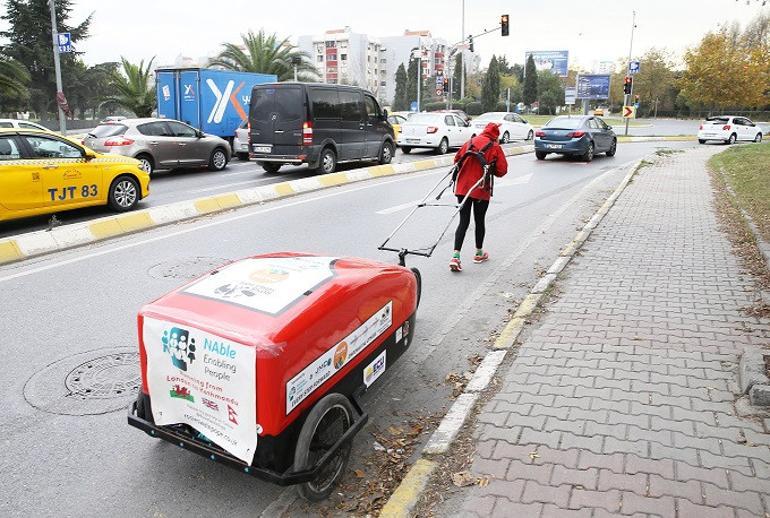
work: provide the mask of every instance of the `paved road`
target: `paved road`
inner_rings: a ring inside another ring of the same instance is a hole
[[[295,167],[284,166],[277,174],[268,174],[254,162],[241,161],[236,158],[222,172],[214,172],[204,169],[161,171],[153,173],[150,196],[142,202],[141,207],[149,207],[213,195],[226,192],[312,176],[316,174],[305,166]],[[0,223],[0,237],[4,237],[48,228],[51,215]],[[96,207],[59,213],[56,218],[64,224],[84,221],[113,214],[107,207]],[[407,155],[398,150],[392,163],[404,163],[431,158],[436,155],[430,150],[415,150]],[[348,170],[363,166],[360,164],[342,164],[340,170]]]
[[[136,340],[135,315],[139,307],[184,281],[173,276],[182,261],[201,269],[221,261],[276,250],[308,251],[332,255],[356,255],[394,261],[393,256],[375,251],[380,241],[406,213],[407,203],[418,199],[445,171],[436,170],[336,188],[155,230],[0,268],[0,303],[5,315],[0,322],[5,368],[0,380],[1,436],[5,439],[0,492],[0,516],[176,516],[203,515],[253,516],[276,513],[275,500],[284,494],[292,515],[319,512],[319,508],[292,501],[293,494],[152,439],[126,425],[124,409],[133,396],[131,387],[116,384],[121,378],[129,382],[138,370],[131,362]],[[409,261],[423,271],[423,294],[413,348],[364,400],[372,421],[355,441],[353,467],[375,477],[366,461],[374,449],[370,431],[445,412],[452,389],[443,382],[448,373],[468,370],[468,358],[484,349],[485,339],[558,252],[622,178],[622,166],[655,150],[658,143],[620,145],[616,158],[599,157],[591,164],[556,158],[538,162],[530,154],[510,158],[510,174],[498,184],[488,218],[490,263],[468,266],[460,276],[448,273],[446,262],[452,249],[448,238],[441,242],[434,259]],[[447,217],[447,209],[427,209],[403,235],[403,244],[415,245],[427,243]],[[362,482],[353,476],[343,494],[351,494]],[[89,380],[97,393],[86,393],[83,383]],[[667,147],[685,148],[691,143],[669,143]],[[466,247],[465,258],[470,259],[471,247]]]

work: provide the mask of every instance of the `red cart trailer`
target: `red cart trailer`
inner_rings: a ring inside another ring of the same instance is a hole
[[[351,440],[368,419],[357,400],[409,347],[413,334],[420,289],[419,271],[359,258],[336,258],[290,253],[254,256],[225,265],[143,307],[138,316],[139,342],[142,388],[128,415],[129,424],[162,439],[248,474],[283,485],[299,484],[300,494],[311,501],[326,498],[344,471],[351,448]]]

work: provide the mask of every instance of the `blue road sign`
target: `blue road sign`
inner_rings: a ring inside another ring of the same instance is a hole
[[[417,112],[418,106],[416,101],[412,101],[410,107],[410,111],[413,112]]]
[[[633,75],[638,73],[640,70],[640,61],[636,60],[629,62],[629,69],[628,67],[629,74]]]
[[[57,42],[59,49],[59,53],[69,53],[73,51],[71,37],[71,33],[66,32],[64,33],[57,33]]]

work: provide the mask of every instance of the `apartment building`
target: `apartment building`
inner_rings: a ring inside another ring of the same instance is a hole
[[[423,78],[427,80],[446,70],[449,49],[445,40],[433,37],[429,31],[405,31],[403,35],[375,38],[371,38],[364,34],[353,32],[348,26],[343,29],[330,30],[321,35],[305,35],[298,38],[298,48],[310,55],[318,70],[323,82],[333,83],[356,84],[367,88],[374,93],[383,104],[390,104],[395,94],[395,75],[399,65],[403,63],[407,68],[413,49],[421,49],[421,62]]]

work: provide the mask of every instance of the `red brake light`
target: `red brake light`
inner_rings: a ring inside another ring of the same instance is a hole
[[[567,134],[568,139],[569,138],[579,138],[585,135],[585,132],[583,131],[574,131]]]
[[[535,132],[535,136],[538,137],[544,137],[545,135],[544,131],[540,130],[538,130]]]
[[[426,130],[426,131],[428,134],[432,134],[437,133],[438,129],[438,127],[430,126],[428,126]]]
[[[303,123],[303,145],[308,145],[306,146],[312,145],[313,141],[313,134],[312,123],[308,121]]]
[[[725,125],[724,125],[722,129],[726,131],[729,131],[731,129],[731,125],[727,124]]]
[[[134,140],[124,137],[114,137],[107,139],[104,143],[104,145],[109,147],[118,146],[128,146],[134,144]]]

